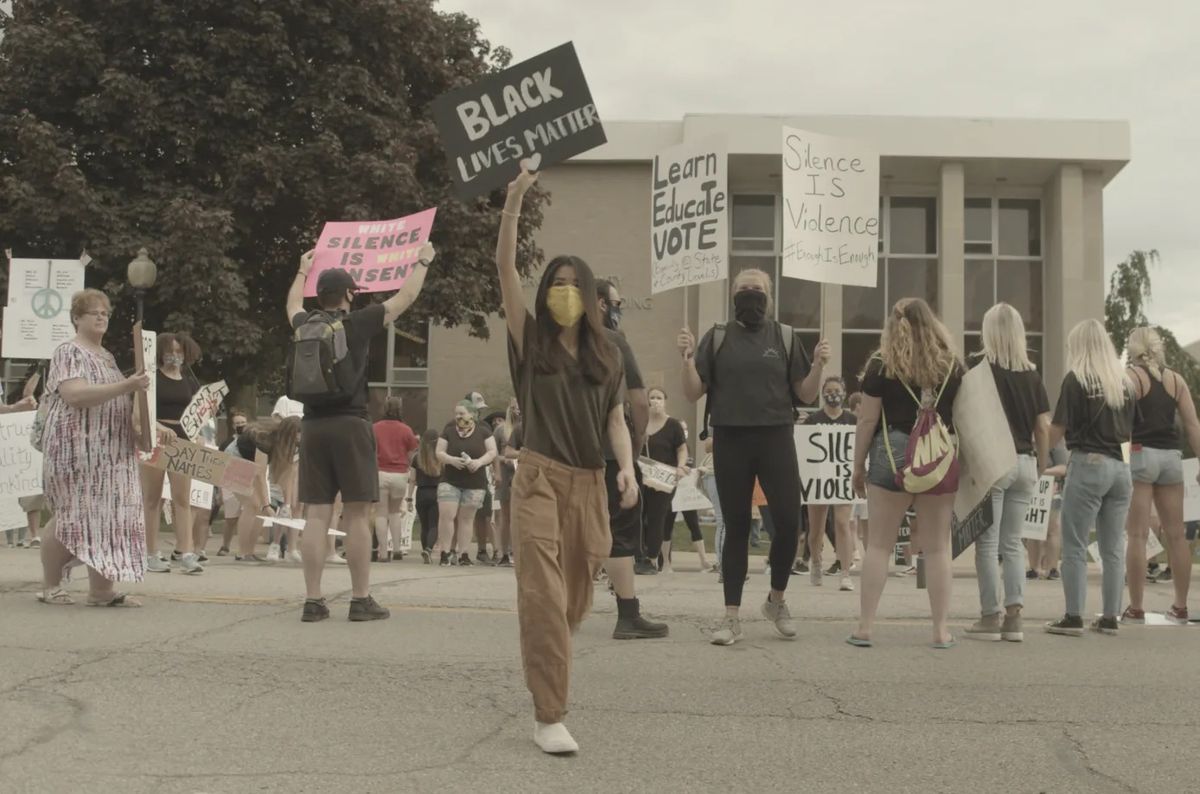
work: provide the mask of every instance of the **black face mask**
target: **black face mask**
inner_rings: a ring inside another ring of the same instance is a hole
[[[767,297],[765,293],[760,291],[747,289],[735,293],[733,300],[736,320],[747,327],[753,329],[762,325],[766,315]]]
[[[235,436],[240,436],[245,428],[244,426],[234,426],[233,429]]]
[[[836,408],[842,405],[844,397],[840,394],[828,394],[824,396],[825,403],[829,406]]]
[[[607,308],[603,318],[605,327],[611,330],[618,330],[622,317],[622,308],[606,302]]]

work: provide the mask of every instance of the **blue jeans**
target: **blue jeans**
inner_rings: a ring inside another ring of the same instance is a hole
[[[1001,610],[999,599],[1000,573],[997,557],[1003,556],[1004,606],[1023,606],[1023,587],[1025,579],[1025,551],[1021,536],[1025,518],[1038,479],[1036,459],[1030,455],[1018,455],[1016,466],[997,482],[992,491],[994,523],[977,539],[975,546],[975,561],[980,597],[981,616],[998,614]]]
[[[1062,577],[1067,615],[1083,616],[1086,604],[1087,582],[1086,548],[1090,529],[1095,526],[1103,568],[1102,591],[1104,616],[1120,616],[1125,570],[1125,525],[1132,493],[1132,483],[1129,465],[1120,460],[1096,453],[1072,454],[1068,467],[1061,514],[1062,536]]]
[[[701,482],[703,489],[713,506],[716,527],[715,532],[715,546],[716,560],[720,561],[723,550],[725,539],[725,525],[722,513],[714,474],[710,471],[703,475]]]

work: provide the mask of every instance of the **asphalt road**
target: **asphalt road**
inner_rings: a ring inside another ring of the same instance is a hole
[[[768,583],[757,568],[746,590],[745,641],[729,649],[708,645],[707,634],[722,611],[716,576],[697,572],[694,557],[680,553],[675,575],[639,578],[644,610],[671,623],[669,639],[613,642],[614,602],[598,588],[595,612],[577,635],[570,727],[583,749],[573,758],[545,757],[531,742],[532,712],[518,656],[514,581],[511,569],[428,567],[416,560],[373,566],[374,594],[394,612],[390,621],[355,625],[345,620],[349,582],[345,567],[326,571],[327,594],[337,594],[332,621],[300,624],[301,572],[293,565],[246,568],[220,557],[202,577],[158,574],[131,589],[146,601],[142,610],[44,606],[33,600],[40,569],[35,551],[0,549],[0,784],[2,792],[540,792],[863,791],[1080,792],[1200,790],[1196,740],[1200,717],[1196,680],[1200,630],[1194,627],[1123,627],[1119,637],[1054,638],[1039,628],[1063,610],[1059,583],[1034,581],[1027,589],[1027,640],[1023,644],[963,642],[947,652],[930,649],[927,598],[911,578],[889,580],[873,649],[844,645],[858,608],[858,596],[794,576],[788,596],[801,631],[794,643],[777,639],[756,611]],[[968,553],[957,565],[953,611],[959,628],[976,617],[976,587]],[[1149,585],[1148,609],[1169,606],[1169,584]],[[1090,604],[1098,604],[1098,581],[1093,577]]]

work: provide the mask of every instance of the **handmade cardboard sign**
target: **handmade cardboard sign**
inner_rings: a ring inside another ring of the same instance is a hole
[[[0,415],[0,499],[33,496],[42,494],[42,479],[43,457],[30,443],[30,437],[37,412],[32,410]]]
[[[315,250],[313,263],[305,288],[305,296],[316,296],[317,281],[321,272],[333,268],[345,269],[363,292],[398,291],[418,265],[420,248],[429,241],[437,210],[431,208],[402,218],[382,221],[349,221],[327,222],[323,228]]]
[[[254,463],[177,438],[171,442],[158,446],[149,457],[142,461],[143,465],[169,472],[176,472],[223,488],[238,494],[250,495],[253,491],[254,479],[259,469]]]
[[[156,350],[157,336],[152,332],[144,331],[140,322],[134,324],[132,333],[135,367],[135,371],[145,371],[150,378],[149,390],[135,392],[135,417],[138,448],[143,452],[148,453],[153,450],[156,442],[155,434],[156,418],[156,387],[157,357]]]
[[[225,381],[221,380],[217,382],[203,386],[198,390],[181,416],[180,423],[185,434],[194,442],[199,441],[203,427],[211,419],[215,418],[222,402],[229,391]]]
[[[801,499],[803,504],[850,504],[862,501],[854,495],[852,483],[856,426],[850,425],[819,424],[794,426],[794,437],[800,476]]]
[[[782,173],[783,225],[782,273],[786,277],[838,284],[877,287],[879,225],[879,153],[861,142],[822,135],[799,129],[782,127]]]
[[[84,288],[85,262],[78,260],[10,259],[8,299],[3,318],[3,356],[7,358],[38,359],[49,359],[58,345],[74,337],[75,331],[70,315],[70,305],[73,295]]]
[[[686,143],[666,150],[655,156],[652,165],[651,200],[651,294],[670,289],[726,279],[728,273],[728,231],[727,144],[722,138],[694,143]]]
[[[1037,482],[1026,514],[1021,537],[1027,539],[1043,541],[1046,539],[1050,514],[1055,488],[1055,477],[1048,475],[1043,475]]]
[[[459,198],[470,199],[506,185],[519,174],[519,161],[529,158],[535,171],[606,143],[606,137],[573,44],[569,42],[466,86],[440,95],[430,105],[447,157],[448,168]]]
[[[700,471],[693,471],[690,475],[678,480],[671,508],[674,513],[712,509],[712,503],[699,487]]]
[[[678,484],[678,475],[676,467],[658,462],[646,456],[640,456],[636,463],[640,467],[644,486],[666,493],[673,493]]]
[[[958,515],[967,515],[1003,476],[1016,466],[1016,452],[1011,433],[990,366],[974,366],[963,378],[953,406],[954,423],[958,441],[960,466],[959,485],[954,508]]]

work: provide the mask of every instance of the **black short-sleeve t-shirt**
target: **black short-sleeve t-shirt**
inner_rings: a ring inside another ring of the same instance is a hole
[[[1036,370],[1018,371],[1008,370],[996,364],[990,364],[996,385],[1010,428],[1017,454],[1034,454],[1033,434],[1037,417],[1050,411],[1047,393],[1040,374]]]
[[[725,336],[719,351],[713,351],[715,329],[710,329],[701,340],[696,352],[695,361],[699,377],[706,386],[712,426],[734,426],[753,427],[794,425],[792,386],[806,377],[810,369],[809,359],[798,338],[793,338],[789,369],[780,323],[766,322],[756,329],[748,329],[736,322],[725,325]]]
[[[179,380],[166,376],[159,368],[156,379],[156,416],[159,421],[171,423],[178,423],[191,400],[199,389],[199,385],[185,373]]]
[[[818,410],[811,413],[805,421],[805,425],[831,424],[836,425],[854,425],[858,422],[855,414],[844,409],[837,418],[831,417],[823,410]]]
[[[487,453],[486,440],[492,437],[492,432],[483,422],[477,422],[471,435],[464,438],[459,435],[455,422],[450,422],[444,427],[441,438],[447,442],[446,454],[453,458],[458,458],[464,454],[473,459],[481,458]],[[472,472],[465,468],[461,469],[447,464],[443,464],[442,482],[464,490],[481,490],[487,488],[486,466]]]
[[[686,443],[686,436],[682,425],[676,418],[668,417],[662,428],[657,432],[649,435],[647,439],[648,453],[650,458],[661,463],[676,465],[678,461],[678,448]]]
[[[619,350],[624,370],[626,400],[625,405],[626,424],[632,437],[633,432],[632,415],[627,397],[629,390],[645,389],[644,381],[632,349],[622,332],[606,329],[609,337]],[[615,460],[615,454],[612,449],[611,442],[606,432],[604,442],[605,461]]]
[[[1120,460],[1124,459],[1121,447],[1123,443],[1130,441],[1136,405],[1131,390],[1127,388],[1127,399],[1121,408],[1110,408],[1099,388],[1086,386],[1079,381],[1074,372],[1068,372],[1064,380],[1054,415],[1054,424],[1064,427],[1067,447],[1072,453],[1098,453]]]
[[[910,434],[915,423],[919,407],[913,395],[919,398],[923,396],[920,388],[909,384],[907,388],[899,379],[885,375],[882,359],[873,356],[868,362],[862,378],[862,393],[881,399],[883,413],[875,434],[883,430],[885,414],[887,428]],[[961,383],[962,374],[961,367],[956,364],[945,385],[937,405],[937,410],[945,426],[953,431],[953,404]]]
[[[307,421],[326,417],[348,415],[368,419],[368,388],[367,365],[370,342],[373,336],[383,330],[386,311],[382,303],[377,303],[349,313],[333,313],[340,316],[346,331],[347,346],[354,368],[357,385],[353,396],[346,404],[332,407],[306,407],[303,420]],[[293,330],[299,328],[308,318],[310,312],[299,312],[292,319]]]
[[[534,318],[527,312],[524,324],[524,338],[519,356],[510,334],[508,349],[510,371],[519,404],[522,410],[521,440],[525,448],[571,467],[592,470],[605,469],[604,444],[609,413],[623,404],[624,371],[619,352],[615,357],[615,363],[604,382],[595,384],[587,380],[579,363],[564,350],[556,352],[556,365],[548,372],[539,372],[532,355],[537,332]]]

